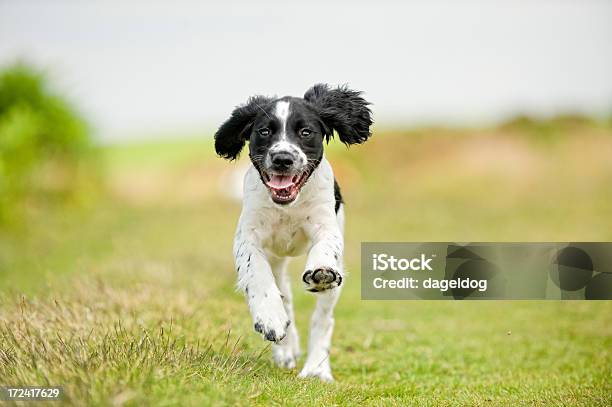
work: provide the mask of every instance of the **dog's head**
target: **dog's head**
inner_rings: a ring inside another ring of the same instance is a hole
[[[364,143],[369,137],[372,121],[369,103],[361,97],[361,92],[351,90],[346,87],[331,89],[328,85],[318,84],[307,91],[303,98],[288,97],[274,98],[259,96],[251,97],[247,103],[236,108],[215,134],[215,146],[217,154],[232,161],[238,157],[247,140],[249,141],[249,155],[263,182],[269,190],[271,198],[276,204],[288,204],[296,199],[301,189],[322,159],[324,141],[328,142],[335,132],[341,141],[347,145]]]

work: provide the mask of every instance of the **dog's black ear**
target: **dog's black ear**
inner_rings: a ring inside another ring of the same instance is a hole
[[[244,104],[235,108],[230,117],[220,127],[215,134],[215,149],[218,155],[229,160],[234,160],[238,157],[248,138],[251,127],[258,113],[261,113],[265,106],[270,103],[273,99],[263,96],[253,96]]]
[[[325,125],[324,130],[327,141],[333,136],[334,129],[342,142],[348,145],[353,144],[360,144],[364,142],[371,136],[370,127],[373,123],[369,106],[371,104],[361,97],[362,92],[351,90],[346,86],[342,86],[332,89],[327,84],[317,84],[307,91],[304,96],[305,100],[313,104],[317,109]]]

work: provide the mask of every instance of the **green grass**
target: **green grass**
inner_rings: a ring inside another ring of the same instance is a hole
[[[336,311],[336,327],[331,355],[336,383],[330,384],[296,378],[297,371],[282,371],[272,366],[269,347],[254,331],[243,297],[235,291],[230,242],[241,206],[223,195],[218,180],[235,166],[212,158],[210,142],[107,148],[108,196],[89,209],[31,209],[28,229],[0,232],[0,385],[64,385],[67,404],[120,405],[522,405],[610,405],[612,398],[612,302],[492,301],[488,302],[361,301],[359,282],[359,242],[385,240],[414,241],[443,240],[518,241],[612,240],[612,138],[609,128],[577,128],[543,144],[515,129],[461,132],[443,130],[377,135],[368,144],[349,150],[335,147],[330,155],[347,202],[346,258],[349,277]],[[313,298],[299,284],[303,258],[292,263],[297,321],[304,350]]]

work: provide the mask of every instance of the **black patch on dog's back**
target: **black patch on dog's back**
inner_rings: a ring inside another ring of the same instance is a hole
[[[335,207],[335,212],[337,213],[340,207],[340,205],[344,203],[339,186],[336,179],[334,179],[334,187]]]

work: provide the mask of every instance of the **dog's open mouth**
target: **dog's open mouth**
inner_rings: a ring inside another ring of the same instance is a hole
[[[300,190],[307,178],[307,173],[306,171],[299,174],[276,174],[263,172],[264,181],[270,192],[273,202],[280,204],[287,204],[293,202],[297,197]]]

